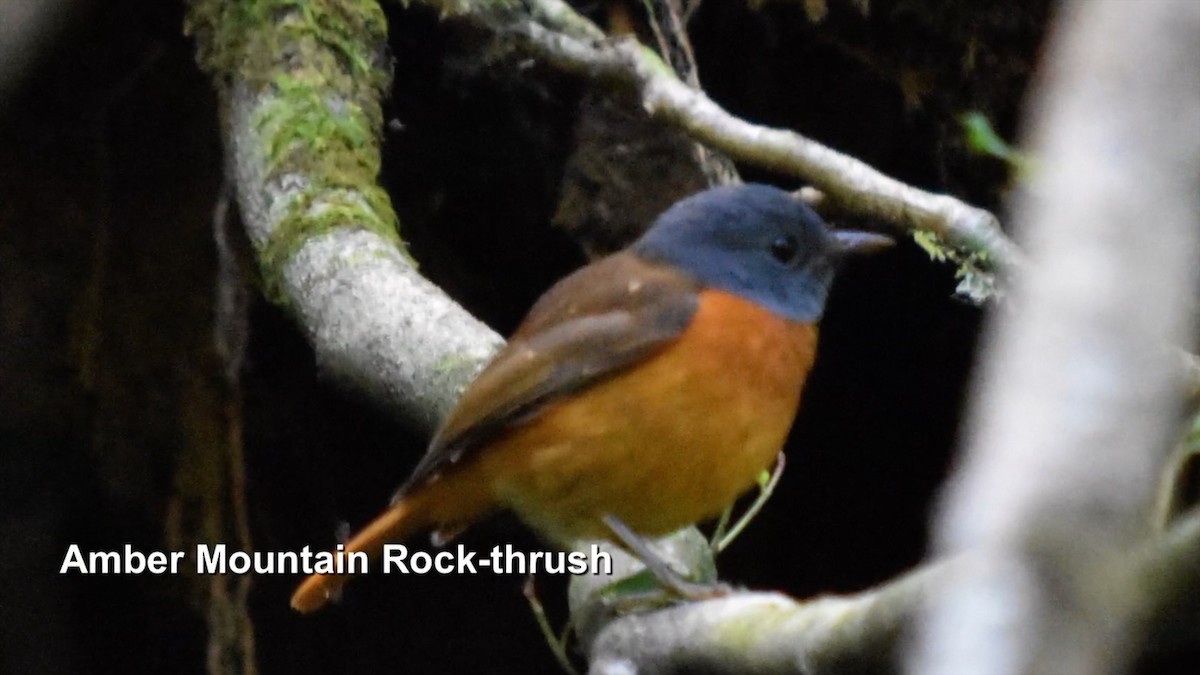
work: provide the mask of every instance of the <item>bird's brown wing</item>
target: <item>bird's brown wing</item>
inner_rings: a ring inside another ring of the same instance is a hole
[[[459,403],[437,432],[425,456],[393,499],[398,501],[410,490],[470,456],[472,452],[508,430],[536,418],[545,407],[561,397],[583,389],[647,357],[685,331],[698,307],[699,284],[672,267],[647,262],[625,251],[588,266],[563,279],[542,296],[505,347],[466,390]]]

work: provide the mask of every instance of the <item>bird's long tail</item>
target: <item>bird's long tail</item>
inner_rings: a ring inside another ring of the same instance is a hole
[[[385,544],[403,540],[429,527],[429,510],[427,506],[428,496],[426,492],[420,491],[415,494],[398,501],[349,541],[338,555],[346,558],[350,553],[362,551],[373,559],[381,553]],[[301,613],[310,613],[324,606],[351,577],[347,574],[314,574],[305,579],[291,597],[291,607]]]

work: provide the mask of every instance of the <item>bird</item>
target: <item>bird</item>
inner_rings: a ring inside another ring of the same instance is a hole
[[[893,243],[887,235],[829,228],[818,214],[791,193],[769,185],[750,183],[710,188],[680,200],[663,212],[640,238],[625,249],[584,266],[552,286],[537,300],[508,342],[472,382],[434,435],[428,450],[385,511],[345,544],[344,551],[378,555],[386,544],[431,531],[435,542],[444,541],[493,512],[509,509],[550,544],[563,547],[588,538],[630,543],[626,537],[657,537],[715,517],[749,489],[780,452],[797,413],[804,384],[815,358],[819,324],[837,267],[849,254],[876,251]],[[315,574],[305,579],[292,596],[291,607],[302,613],[313,612],[337,594],[347,576]]]

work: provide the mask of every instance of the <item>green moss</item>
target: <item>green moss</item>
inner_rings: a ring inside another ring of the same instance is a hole
[[[191,0],[185,22],[185,33],[195,37],[197,45],[197,62],[210,74],[222,81],[236,73],[245,78],[252,86],[270,84],[281,68],[293,67],[295,56],[311,56],[314,45],[336,56],[353,80],[378,91],[385,90],[390,81],[390,74],[379,57],[386,42],[386,18],[376,0]]]
[[[750,651],[763,640],[763,636],[778,632],[779,627],[786,626],[793,616],[793,608],[783,605],[779,606],[763,606],[756,608],[752,615],[741,620],[722,621],[716,628],[716,641],[730,651],[737,652]]]
[[[338,187],[351,187],[373,182],[379,170],[380,162],[375,140],[376,125],[362,106],[352,101],[337,106],[328,102],[321,87],[288,74],[276,77],[276,88],[280,95],[266,104],[258,111],[254,123],[265,144],[268,176],[272,177],[287,172],[299,171],[310,179]]]
[[[309,237],[341,227],[365,228],[401,245],[397,230],[398,222],[386,193],[375,184],[380,167],[378,140],[382,125],[381,98],[390,85],[391,73],[386,54],[387,20],[375,0],[191,0],[184,30],[196,38],[198,64],[212,75],[220,92],[227,95],[229,84],[236,76],[254,90],[270,93],[252,121],[262,142],[267,181],[289,174],[302,176],[309,185],[277,226],[259,254],[268,293],[278,300],[281,268]]]
[[[386,195],[382,189],[372,185],[365,188],[360,187],[336,189],[310,187],[295,199],[259,254],[265,294],[274,302],[282,302],[282,273],[285,263],[312,237],[325,234],[340,228],[351,227],[371,231],[393,242],[403,250],[404,246],[398,236],[395,221],[381,218],[381,214],[392,214]]]

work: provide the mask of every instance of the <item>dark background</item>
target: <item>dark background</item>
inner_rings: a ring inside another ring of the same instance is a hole
[[[181,32],[183,5],[159,0],[78,1],[56,39],[0,109],[0,618],[0,673],[204,672],[213,581],[188,577],[57,575],[66,547],[163,549],[205,530],[205,485],[223,431],[239,430],[251,540],[260,551],[330,546],[339,521],[361,524],[375,514],[418,458],[425,439],[365,401],[322,380],[308,345],[283,311],[260,300],[252,301],[246,366],[234,392],[218,380],[211,341],[216,262],[210,223],[222,176],[216,98]],[[864,589],[915,565],[925,552],[928,515],[952,457],[982,313],[953,297],[953,271],[905,241],[893,251],[845,270],[822,326],[822,345],[788,449],[789,471],[760,517],[719,561],[724,579],[756,588],[778,588],[799,597]],[[835,0],[824,23],[813,25],[796,2],[751,11],[743,3],[708,1],[691,24],[702,81],[716,100],[749,120],[796,129],[908,182],[1000,210],[1006,172],[1002,163],[967,151],[957,115],[980,110],[1009,139],[1045,23],[1045,2],[872,1],[870,18]],[[383,176],[421,269],[497,330],[509,332],[541,290],[586,259],[574,238],[551,226],[575,144],[585,86],[538,66],[518,72],[504,56],[479,61],[480,36],[438,21],[430,12],[388,5],[396,71]],[[342,603],[310,618],[292,614],[286,603],[297,578],[254,578],[248,598],[261,672],[556,672],[520,591],[522,577],[372,577],[352,582]],[[498,543],[539,546],[514,520],[502,518],[471,530],[462,541],[483,551]],[[540,582],[553,618],[563,617],[561,578]],[[796,188],[796,181],[743,167],[744,177]],[[583,6],[602,21],[605,5]]]

